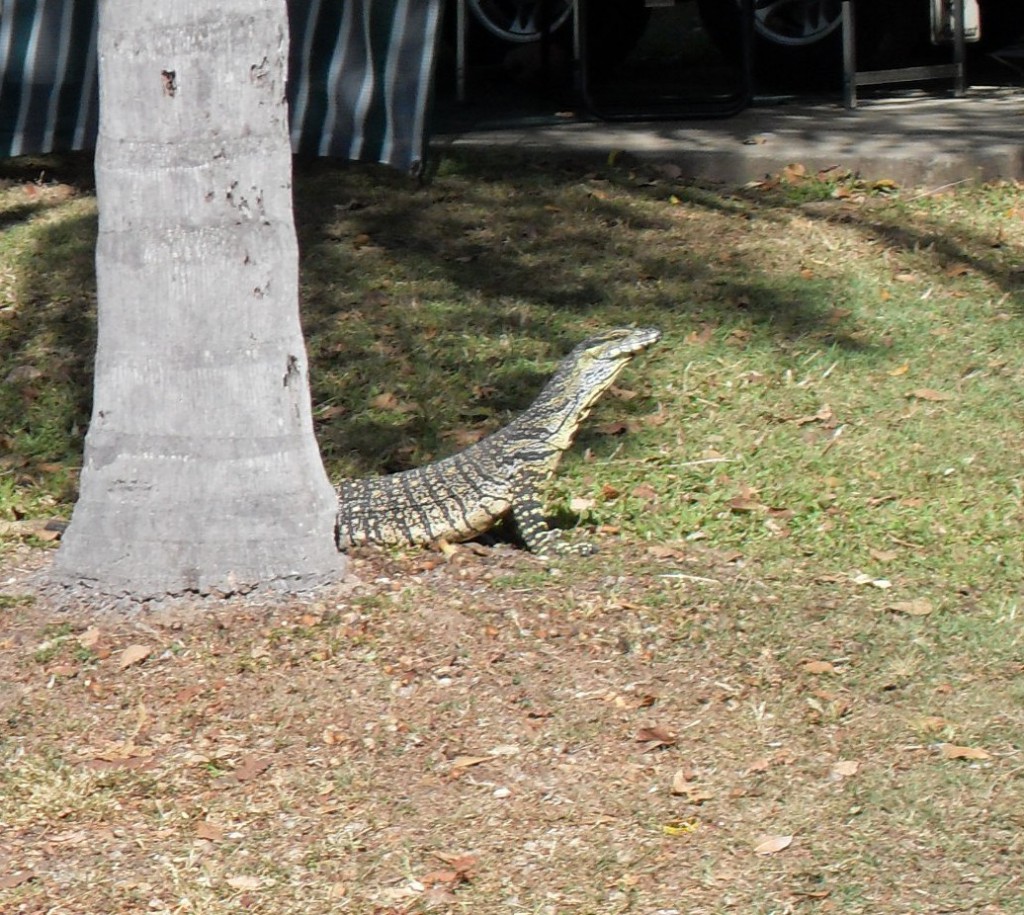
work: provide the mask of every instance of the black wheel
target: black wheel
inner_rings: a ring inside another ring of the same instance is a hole
[[[832,86],[841,80],[842,58],[842,0],[754,0],[754,63],[759,82],[768,85]],[[857,7],[856,25],[858,66],[865,69],[896,65],[905,56],[927,41],[928,19],[928,0],[902,0],[896,3],[885,0],[861,0]],[[738,0],[697,0],[704,25],[714,41],[725,50],[738,51],[740,22]]]
[[[575,0],[467,0],[477,27],[491,42],[482,44],[491,59],[507,50],[509,44],[527,44],[539,41],[546,30],[556,44],[562,44],[567,54],[571,52],[571,38],[574,21]],[[588,43],[591,59],[595,66],[604,68],[624,58],[643,34],[649,15],[645,0],[618,0],[590,13],[588,24]]]
[[[794,49],[813,48],[828,40],[841,26],[841,0],[756,0],[754,7],[754,33],[774,47]]]
[[[539,41],[545,30],[552,34],[570,22],[573,14],[574,0],[513,0],[469,0],[469,7],[478,22],[495,37],[505,42],[522,43]]]

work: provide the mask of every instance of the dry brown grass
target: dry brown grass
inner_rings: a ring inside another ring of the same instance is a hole
[[[708,549],[654,549],[608,541],[601,557],[555,571],[512,549],[460,550],[451,562],[423,552],[390,558],[369,552],[354,563],[360,584],[286,606],[237,604],[197,613],[183,606],[131,618],[94,616],[7,597],[0,677],[5,683],[0,804],[0,900],[9,912],[463,912],[484,913],[641,912],[1019,912],[1022,814],[1021,707],[992,708],[985,696],[1020,677],[1020,664],[935,672],[918,658],[928,622],[882,610],[873,594],[824,581],[795,566],[787,582],[764,580]],[[764,837],[793,836],[785,849],[758,854]],[[876,638],[894,645],[877,668]]]

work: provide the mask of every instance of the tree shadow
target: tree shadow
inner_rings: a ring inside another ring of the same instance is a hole
[[[78,193],[65,183],[51,183],[37,185],[34,202],[6,209],[3,232],[14,282],[4,289],[0,309],[0,336],[3,346],[0,374],[0,450],[15,456],[15,465],[30,475],[52,473],[57,463],[71,467],[79,464],[82,440],[91,409],[92,378],[96,336],[94,254],[97,220],[88,199],[76,202],[78,212],[52,220],[49,213]]]
[[[835,305],[825,283],[780,284],[750,257],[736,256],[726,279],[704,251],[663,243],[679,230],[674,214],[633,207],[636,198],[666,197],[665,188],[614,169],[596,170],[577,162],[474,154],[453,160],[439,181],[422,187],[392,172],[381,172],[367,185],[366,170],[320,162],[297,182],[296,198],[305,286],[304,319],[317,366],[345,362],[344,371],[315,379],[315,400],[344,406],[318,427],[326,457],[360,473],[407,469],[453,449],[443,432],[466,422],[495,427],[531,403],[548,373],[515,367],[523,350],[545,361],[561,355],[596,328],[616,324],[656,324],[678,339],[700,324],[747,328],[765,347],[784,346],[814,334],[818,344],[869,357],[873,344],[834,322]],[[680,207],[746,220],[760,208],[717,191],[698,187],[682,190]],[[405,414],[382,416],[364,407],[383,391],[394,391],[417,408]],[[552,175],[563,177],[568,190],[552,192]],[[498,341],[515,340],[505,351],[512,367],[504,364]]]
[[[855,225],[862,234],[876,236],[886,247],[899,252],[911,253],[928,260],[937,272],[970,272],[989,280],[1000,289],[1019,316],[1024,317],[1024,268],[1016,252],[995,233],[959,226],[955,237],[951,236],[947,228],[936,219],[925,220],[923,225],[913,226],[879,218],[870,212],[841,217]]]
[[[329,468],[336,474],[390,473],[437,458],[500,426],[531,403],[559,357],[596,329],[618,324],[656,324],[666,332],[665,346],[678,345],[692,330],[709,327],[779,359],[809,342],[861,361],[892,358],[870,335],[836,317],[846,293],[836,281],[783,277],[780,269],[730,236],[731,227],[753,225],[769,239],[791,232],[795,213],[813,222],[839,219],[897,252],[927,253],[937,269],[955,261],[998,283],[1022,315],[1021,279],[982,232],[961,226],[953,239],[939,222],[908,224],[866,208],[815,207],[771,195],[741,194],[707,185],[661,180],[650,173],[569,159],[467,153],[449,158],[436,181],[418,184],[389,170],[320,161],[296,166],[295,211],[301,251],[302,315],[310,356],[317,433]],[[46,201],[31,201],[0,214],[5,236],[34,224],[18,260],[16,306],[0,316],[4,347],[0,388],[0,446],[37,464],[76,460],[89,413],[95,340],[94,215],[45,221]],[[64,171],[50,163],[49,179],[87,192],[92,178],[75,160]],[[615,402],[616,417],[650,410],[649,399]],[[8,166],[6,174],[38,177],[38,165]],[[641,369],[630,381],[642,394],[650,391]]]

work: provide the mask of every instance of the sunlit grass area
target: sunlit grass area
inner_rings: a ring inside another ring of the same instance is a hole
[[[548,492],[552,513],[602,550],[552,569],[502,547],[443,560],[433,553],[374,554],[353,563],[364,584],[312,606],[216,612],[205,622],[103,623],[97,636],[76,616],[57,634],[47,607],[14,592],[1,603],[0,666],[22,690],[8,707],[0,754],[0,852],[34,874],[0,889],[28,911],[57,904],[74,880],[41,855],[40,837],[56,830],[86,885],[66,911],[230,911],[529,912],[1019,912],[1023,644],[1024,194],[1017,183],[932,190],[866,184],[838,170],[816,176],[796,168],[747,188],[701,185],[654,166],[469,154],[443,158],[425,186],[382,170],[319,164],[298,170],[295,199],[317,436],[332,477],[405,470],[458,450],[526,408],[562,355],[594,330],[618,324],[658,325],[664,339],[632,364],[594,411]],[[0,563],[48,545],[31,521],[69,516],[88,414],[95,313],[95,203],[82,163],[41,161],[8,166],[0,203]],[[121,666],[122,652],[141,641],[151,653]]]

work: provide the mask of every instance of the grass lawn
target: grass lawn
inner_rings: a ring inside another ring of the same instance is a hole
[[[591,331],[617,324],[658,325],[665,335],[598,405],[549,490],[553,514],[601,552],[548,565],[510,546],[356,553],[350,583],[276,606],[259,598],[100,618],[31,593],[27,572],[44,567],[56,535],[44,522],[69,516],[89,409],[94,313],[95,206],[86,166],[75,160],[7,164],[0,193],[0,910],[27,913],[537,913],[1024,913],[1024,504],[1024,188],[1014,183],[925,191],[792,168],[751,188],[687,183],[667,167],[472,155],[445,158],[424,188],[380,169],[304,166],[296,177],[296,205],[318,438],[333,477],[397,471],[452,453],[526,408],[560,357]]]

